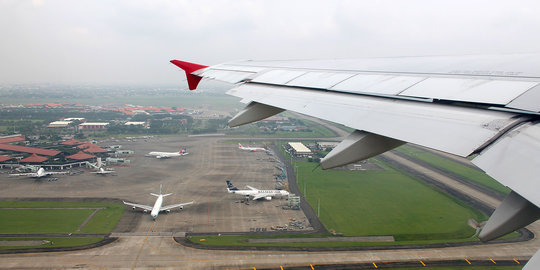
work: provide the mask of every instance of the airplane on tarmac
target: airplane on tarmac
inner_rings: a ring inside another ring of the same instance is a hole
[[[113,170],[105,170],[104,168],[100,167],[98,171],[92,172],[94,174],[102,175],[104,176],[115,173],[115,171]]]
[[[234,127],[261,120],[288,110],[351,127],[355,130],[319,162],[322,169],[334,168],[378,155],[408,142],[463,157],[470,157],[475,165],[512,190],[494,212],[477,237],[482,241],[489,241],[531,224],[540,218],[540,181],[536,181],[540,172],[540,62],[540,54],[525,54],[362,58],[358,59],[259,61],[249,60],[233,61],[213,66],[208,66],[177,60],[169,61],[185,71],[190,91],[194,90],[202,78],[214,79],[235,85],[226,93],[239,98],[248,106],[229,121],[228,126]],[[540,249],[523,269],[540,269]]]
[[[248,185],[245,186],[250,189],[246,190],[240,190],[236,187],[228,180],[226,180],[227,186],[227,192],[237,194],[252,198],[252,200],[256,200],[264,198],[266,200],[270,200],[275,196],[285,196],[289,195],[289,192],[284,190],[260,190],[252,187]]]
[[[10,174],[10,176],[26,176],[32,178],[39,178],[46,177],[50,175],[55,175],[66,174],[69,172],[51,172],[45,171],[45,169],[40,167],[37,171],[38,172],[24,173]]]
[[[155,157],[159,159],[167,158],[184,156],[190,153],[186,152],[185,147],[180,151],[178,152],[156,152],[156,151],[148,153],[146,156],[153,157]]]
[[[162,185],[160,185],[160,194],[149,193],[152,195],[157,197],[157,198],[153,206],[138,204],[122,201],[126,205],[132,206],[133,210],[137,208],[142,208],[145,213],[149,211],[150,211],[151,217],[155,220],[161,211],[165,211],[168,213],[174,208],[178,208],[183,209],[184,205],[189,205],[195,203],[192,201],[190,202],[171,205],[166,206],[162,206],[163,201],[163,197],[171,195],[173,193],[163,194],[162,193]]]
[[[254,152],[259,151],[268,151],[267,149],[260,147],[247,147],[241,146],[243,145],[239,143],[238,146],[238,148],[242,150]]]

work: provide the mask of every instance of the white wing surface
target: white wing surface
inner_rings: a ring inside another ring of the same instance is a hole
[[[257,191],[259,190],[255,188],[248,185],[245,186],[251,190],[256,191]]]
[[[252,200],[254,201],[262,198],[268,196],[268,194],[257,194],[253,196]]]
[[[48,175],[53,175],[62,174],[66,174],[69,172],[52,172],[46,171],[45,173]]]
[[[491,240],[537,220],[540,216],[540,182],[536,181],[540,171],[540,54],[521,55],[456,56],[379,58],[332,60],[280,61],[236,61],[209,67],[176,60],[170,61],[186,72],[190,89],[195,89],[201,78],[215,79],[235,84],[228,94],[242,98],[247,107],[229,121],[229,126],[236,126],[260,120],[284,111],[289,110],[349,126],[356,130],[321,161],[321,168],[327,169],[374,156],[408,142],[465,157],[478,154],[473,162],[487,173],[514,190],[497,209],[479,235],[482,240]]]
[[[152,211],[152,208],[154,207],[146,205],[138,204],[127,202],[124,201],[123,203],[130,206],[143,209],[143,210]]]
[[[165,206],[161,207],[160,211],[164,211],[169,210],[175,208],[182,207],[186,205],[189,205],[194,203],[192,200],[191,202],[176,204]]]
[[[9,176],[33,176],[37,174],[35,173],[18,173],[14,174],[9,174]]]

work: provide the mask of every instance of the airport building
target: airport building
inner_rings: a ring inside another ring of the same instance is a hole
[[[0,138],[0,144],[9,144],[22,141],[25,141],[25,137],[23,135],[19,134],[14,134],[16,135],[2,136]]]
[[[50,124],[46,127],[53,128],[65,128],[69,127],[69,125],[73,122],[71,121],[56,121],[49,123]]]
[[[79,125],[79,130],[104,130],[109,124],[110,123],[100,122],[87,122]]]
[[[307,157],[312,155],[313,154],[311,150],[302,143],[300,142],[290,142],[287,144],[289,152],[292,156],[299,157]]]

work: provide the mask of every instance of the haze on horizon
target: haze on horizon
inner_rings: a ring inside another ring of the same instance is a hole
[[[178,59],[209,65],[240,59],[298,59],[349,58],[383,56],[448,55],[475,54],[524,53],[538,52],[540,45],[540,2],[531,0],[521,1],[431,1],[423,0],[403,1],[393,0],[371,1],[332,1],[192,0],[174,1],[24,0],[0,0],[0,31],[2,38],[0,45],[0,84],[22,83],[105,84],[184,84],[185,78],[182,72],[167,61]]]

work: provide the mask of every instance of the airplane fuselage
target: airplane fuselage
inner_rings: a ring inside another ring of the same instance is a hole
[[[245,196],[250,196],[252,197],[259,196],[262,198],[268,198],[266,199],[276,196],[284,196],[288,195],[288,191],[276,190],[230,190],[231,193],[237,194]]]
[[[151,211],[151,217],[155,220],[159,214],[163,201],[163,196],[161,195],[159,195]]]

